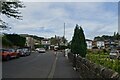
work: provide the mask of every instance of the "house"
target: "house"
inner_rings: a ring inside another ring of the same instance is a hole
[[[104,49],[105,47],[105,42],[103,41],[97,41],[96,43],[98,44],[96,44],[99,49]]]
[[[87,49],[92,49],[92,40],[86,39]]]
[[[51,45],[50,39],[44,38],[46,39],[41,40],[41,45],[43,45],[46,49],[50,49],[50,45]]]
[[[35,40],[31,37],[26,37],[26,46],[32,48],[30,49],[34,49]]]
[[[41,40],[41,44],[44,45],[50,45],[50,40],[46,38],[46,39]]]
[[[92,42],[92,47],[97,47],[97,42],[98,41],[94,40]]]
[[[38,40],[35,39],[34,41],[35,45],[40,45],[42,43],[40,42],[42,41]]]
[[[107,40],[107,42],[105,42],[105,44],[106,48],[110,48],[110,49],[114,47],[115,47],[115,41],[111,40]]]

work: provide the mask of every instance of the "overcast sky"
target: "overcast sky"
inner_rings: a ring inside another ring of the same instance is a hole
[[[63,36],[64,27],[64,23],[65,21],[66,31],[66,38],[70,41],[72,38],[74,29],[76,24],[77,24],[81,25],[84,31],[86,38],[91,39],[92,39],[96,36],[107,35],[113,35],[113,33],[118,31],[118,3],[116,2],[24,2],[26,8],[19,10],[21,11],[23,16],[23,20],[18,20],[11,18],[12,19],[8,19],[6,16],[2,15],[2,19],[9,23],[10,26],[12,26],[12,29],[8,31],[6,31],[4,32],[11,33],[16,33],[31,34],[44,37],[51,37],[55,35],[62,36]]]

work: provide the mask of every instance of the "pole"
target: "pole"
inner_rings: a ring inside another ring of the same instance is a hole
[[[65,37],[65,22],[64,24],[64,39]],[[65,42],[64,41],[64,43],[65,43]]]
[[[64,33],[63,37],[64,45],[65,46],[65,22],[64,24]],[[65,55],[65,47],[64,48],[64,57]]]

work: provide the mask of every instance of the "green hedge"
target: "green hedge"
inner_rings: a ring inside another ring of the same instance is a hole
[[[99,64],[111,69],[119,73],[120,73],[120,60],[116,59],[111,59],[109,58],[109,54],[101,53],[97,54],[93,53],[88,53],[86,56],[86,58],[97,64]]]

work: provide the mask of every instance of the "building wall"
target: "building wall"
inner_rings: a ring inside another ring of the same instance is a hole
[[[92,41],[86,41],[87,45],[87,49],[92,49]]]
[[[105,45],[104,41],[97,41],[97,47],[100,48],[105,47]]]
[[[42,40],[41,43],[43,45],[50,45],[50,40]]]
[[[92,46],[95,47],[97,46],[97,41],[92,41]]]
[[[50,49],[50,44],[51,44],[49,39],[43,39],[45,40],[41,40],[41,44],[43,45],[46,50]]]
[[[33,48],[34,48],[34,43],[35,43],[33,38],[31,37],[26,37],[26,46]]]

